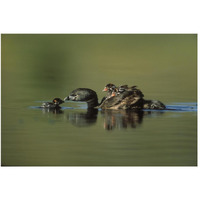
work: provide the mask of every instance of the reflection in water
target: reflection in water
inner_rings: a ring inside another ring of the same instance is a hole
[[[144,114],[144,111],[139,111],[121,110],[102,110],[101,113],[104,119],[104,129],[109,130],[113,130],[114,128],[121,129],[129,127],[134,128],[135,128],[140,124],[142,123]]]
[[[164,112],[145,111],[141,110],[136,111],[130,110],[102,110],[101,113],[104,118],[104,129],[108,130],[119,129],[125,129],[129,127],[131,128],[135,128],[142,124],[144,115],[145,116],[148,115],[152,117],[163,114]]]
[[[96,109],[87,109],[87,112],[83,112],[85,113],[79,111],[70,113],[71,112],[67,113],[67,119],[74,125],[78,127],[83,127],[92,125],[96,123],[97,119],[98,110]]]
[[[145,116],[154,117],[164,114],[166,112],[172,112],[170,111],[177,112],[186,112],[197,111],[197,104],[195,103],[190,103],[184,104],[178,103],[182,105],[168,105],[166,110],[164,111],[160,111],[142,110],[138,111],[128,110],[106,110],[88,109],[85,111],[75,110],[69,107],[58,108],[56,109],[43,108],[42,111],[43,114],[47,114],[53,113],[55,117],[58,114],[62,114],[66,113],[63,118],[63,120],[67,119],[69,122],[75,126],[80,127],[85,127],[89,126],[94,125],[97,121],[98,112],[100,112],[101,116],[103,119],[103,125],[104,129],[108,130],[121,129],[125,129],[129,127],[131,128],[135,128],[142,124],[144,115]],[[32,107],[35,108],[37,107]]]
[[[100,111],[102,118],[103,116],[104,121],[103,125],[104,129],[108,130],[112,130],[115,128],[119,129],[126,128],[130,126],[132,128],[136,128],[138,124],[141,124],[143,119],[144,111],[137,111],[115,110],[102,110]],[[89,109],[84,113],[79,111],[77,112],[73,112],[67,113],[67,119],[74,125],[78,127],[83,127],[92,125],[96,123],[97,119],[98,110],[96,109]]]
[[[125,110],[101,110],[100,112],[101,116],[103,119],[103,126],[105,130],[124,129],[129,128],[127,127],[134,128],[135,128],[143,122],[143,118],[145,115],[149,115],[152,117],[165,113],[163,112],[159,112],[145,111],[139,110],[141,111]],[[63,120],[67,119],[69,122],[75,126],[80,127],[85,127],[93,125],[97,122],[97,118],[99,110],[95,109],[87,109],[87,111],[82,113],[79,109],[78,111],[73,110],[73,112],[68,112],[64,115]],[[65,110],[59,109],[54,109],[44,108],[46,109],[41,109],[43,114],[49,114],[51,113],[55,115],[60,114],[64,114],[64,111]]]
[[[43,114],[48,113],[58,114],[62,114],[64,112],[60,109],[62,108],[42,108],[41,107],[42,111]]]
[[[177,105],[167,105],[167,109],[165,110],[142,110],[138,111],[128,110],[104,110],[90,109],[79,111],[81,110],[74,110],[73,108],[69,107],[56,108],[52,109],[47,108],[35,107],[32,106],[31,108],[39,108],[41,109],[43,114],[52,114],[57,118],[59,113],[60,114],[65,114],[63,117],[60,115],[59,120],[61,119],[66,120],[66,119],[72,124],[75,126],[80,127],[85,127],[93,125],[97,122],[98,112],[100,113],[102,118],[103,118],[103,125],[104,129],[108,130],[121,129],[125,129],[129,127],[131,128],[135,128],[142,124],[144,115],[145,116],[152,117],[156,117],[165,113],[166,112],[186,112],[197,111],[197,104],[195,103],[177,103]]]
[[[121,110],[102,110],[100,111],[102,119],[104,120],[103,125],[104,129],[109,130],[117,129],[121,129],[128,128],[128,127],[135,128],[143,122],[143,116],[146,115],[152,115],[151,111],[141,111]],[[75,112],[71,112],[67,113],[67,120],[68,120],[74,125],[78,127],[84,127],[92,125],[96,123],[97,119],[98,110],[96,109],[89,109],[84,113],[79,111]],[[154,114],[159,115],[157,114],[161,114],[164,112],[156,112],[156,113],[152,113]]]

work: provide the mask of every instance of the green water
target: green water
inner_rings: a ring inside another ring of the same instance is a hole
[[[2,34],[1,38],[2,50],[1,76],[2,102],[1,157],[1,166],[197,166],[197,114],[196,110],[197,94],[197,35],[193,34],[150,35],[146,34],[114,35],[29,35],[17,35]],[[147,99],[154,99],[159,100],[168,105],[188,106],[185,111],[155,112],[143,112],[139,113],[120,111],[99,111],[95,113],[88,113],[85,104],[68,102],[62,104],[63,108],[60,113],[49,112],[36,108],[44,101],[52,101],[54,97],[64,98],[74,89],[81,87],[91,88],[97,92],[99,100],[105,95],[102,90],[107,83],[136,85],[141,89]]]

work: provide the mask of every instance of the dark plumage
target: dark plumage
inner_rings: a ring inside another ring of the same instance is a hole
[[[64,101],[68,100],[75,101],[82,101],[87,102],[88,106],[88,108],[93,108],[97,106],[98,106],[98,100],[96,92],[90,89],[86,88],[79,88],[77,89],[72,91],[69,96],[65,97],[64,100]]]
[[[132,90],[136,89],[137,86],[134,86],[128,87],[128,85],[122,85],[118,87],[117,87],[113,84],[107,84],[104,89],[105,90],[102,90],[107,92],[107,97],[115,96],[120,94],[126,91],[134,91]]]
[[[107,92],[107,96],[105,97],[110,98],[112,94],[112,93],[116,88],[116,86],[114,84],[110,83],[108,84],[104,87],[103,92]]]
[[[111,96],[115,96],[120,95],[124,93],[126,93],[123,95],[127,95],[127,94],[131,95],[132,94],[141,96],[139,97],[144,97],[143,93],[138,89],[135,88],[138,86],[133,86],[129,88],[127,85],[122,85],[124,86],[120,86],[113,89],[112,92]]]
[[[61,108],[59,105],[65,102],[59,98],[54,98],[52,102],[46,102],[42,104],[41,108],[47,108],[54,109]]]
[[[99,105],[98,102],[98,98],[96,92],[90,89],[86,88],[79,88],[71,92],[69,96],[64,99],[64,101],[68,100],[77,101],[83,101],[87,102],[88,106],[88,108],[92,108],[111,109],[144,109],[142,108],[149,109],[165,109],[165,105],[159,101],[144,100],[143,98],[144,96],[142,92],[134,87],[130,90],[126,90],[122,93],[119,94],[115,96],[111,96],[103,99]],[[114,89],[113,87],[113,91],[116,87],[116,85]]]
[[[121,85],[123,86],[119,86],[117,89],[117,92],[122,93],[128,89],[128,85]]]
[[[108,91],[114,88],[116,88],[116,86],[114,84],[110,83],[108,84],[104,87],[103,91]]]

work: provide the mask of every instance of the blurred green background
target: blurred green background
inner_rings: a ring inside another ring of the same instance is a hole
[[[137,85],[144,93],[146,98],[152,98],[159,99],[167,103],[181,101],[197,101],[197,35],[193,34],[173,34],[151,35],[147,34],[113,35],[112,34],[106,35],[80,35],[23,35],[2,35],[2,96],[3,100],[8,101],[10,94],[14,95],[21,94],[29,96],[34,96],[39,99],[51,96],[59,96],[64,97],[72,90],[78,87],[86,87],[94,89],[100,96],[104,96],[101,92],[104,85],[110,82],[118,85],[122,84]],[[27,89],[21,86],[29,84]],[[52,89],[49,95],[46,90]],[[28,84],[27,80],[35,80]]]
[[[64,115],[45,114],[40,111],[27,109],[31,106],[40,106],[42,101],[50,101],[55,97],[65,98],[73,89],[80,87],[90,88],[96,91],[100,100],[105,94],[101,91],[107,83],[135,85],[144,93],[146,99],[154,99],[159,100],[166,104],[172,104],[176,102],[197,102],[197,34],[192,34],[1,34],[2,61],[1,65],[2,75],[2,161],[3,166],[12,165],[141,165],[196,165],[196,114],[179,114],[165,113],[164,118],[159,119],[147,118],[140,129],[135,129],[133,135],[124,135],[119,133],[132,133],[134,129],[121,130],[114,136],[105,134],[102,125],[103,118],[100,114],[94,127],[81,129],[73,126],[64,120],[69,111],[65,111]],[[159,160],[154,159],[148,154],[149,150],[145,145],[154,150],[152,155],[160,154]],[[165,136],[159,141],[161,145],[155,148],[154,141],[158,139],[158,134]],[[179,153],[174,155],[173,160],[169,155],[179,144]],[[138,152],[132,151],[139,142],[140,146]],[[66,104],[65,106],[75,106],[75,104]],[[112,161],[113,154],[117,157]],[[146,134],[153,137],[146,137]],[[128,145],[129,150],[125,149]],[[84,142],[85,146],[81,146]]]

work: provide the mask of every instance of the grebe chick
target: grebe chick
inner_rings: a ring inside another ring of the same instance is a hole
[[[49,109],[53,108],[51,109],[61,108],[59,105],[65,102],[59,98],[54,98],[52,102],[46,102],[42,104],[41,108],[51,108]]]

